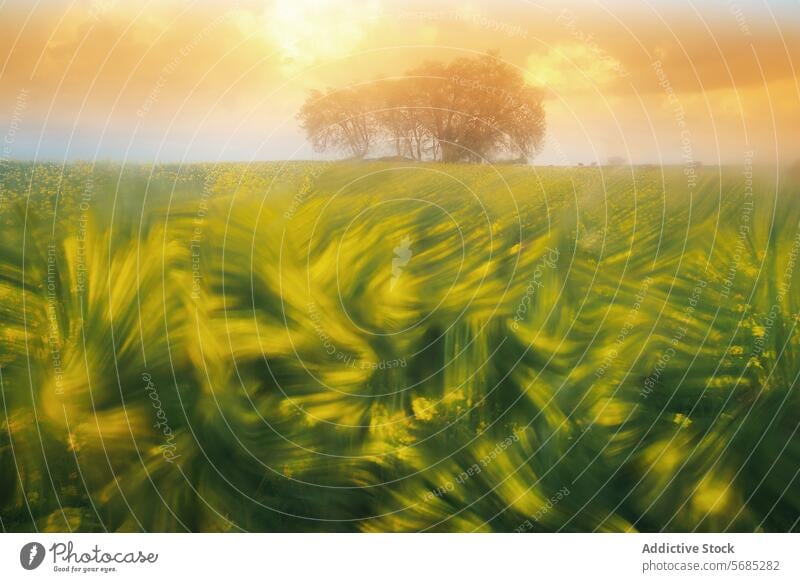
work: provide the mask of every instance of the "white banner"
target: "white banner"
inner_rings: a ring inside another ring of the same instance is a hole
[[[800,537],[790,534],[360,534],[0,534],[0,581],[56,579],[91,580],[165,580],[172,576],[199,575],[205,580],[221,577],[232,580],[263,573],[266,580],[298,580],[407,582],[413,580],[650,580],[800,580]]]

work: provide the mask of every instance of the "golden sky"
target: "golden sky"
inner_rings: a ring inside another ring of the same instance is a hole
[[[390,2],[386,0],[294,0],[223,2],[197,2],[88,0],[84,2],[10,0],[0,6],[0,126],[4,159],[259,160],[313,157],[293,117],[308,89],[357,83],[380,76],[396,76],[426,60],[444,60],[494,49],[532,83],[547,88],[548,137],[537,163],[550,164],[603,162],[612,155],[636,162],[682,163],[690,159],[707,163],[741,163],[750,151],[758,163],[790,162],[800,159],[800,10],[796,0],[678,2],[538,2]]]

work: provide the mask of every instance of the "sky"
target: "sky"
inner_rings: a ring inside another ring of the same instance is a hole
[[[612,1],[480,1],[394,2],[383,0],[170,1],[62,0],[0,0],[0,160],[238,161],[315,158],[294,116],[310,89],[347,86],[380,77],[398,76],[428,60],[446,61],[491,50],[522,73],[528,82],[544,88],[548,135],[536,164],[604,163],[613,156],[635,163],[759,163],[792,163],[800,158],[800,0]]]

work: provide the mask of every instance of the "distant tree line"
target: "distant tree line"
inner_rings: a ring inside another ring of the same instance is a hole
[[[542,90],[527,84],[522,74],[493,55],[455,59],[452,63],[428,62],[398,78],[385,78],[343,89],[312,90],[297,116],[316,153],[338,150],[361,159],[371,153],[389,151],[402,158],[448,162],[479,162],[499,158],[529,160],[539,152],[545,133],[545,119]]]

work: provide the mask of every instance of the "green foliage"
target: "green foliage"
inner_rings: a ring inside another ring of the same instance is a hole
[[[578,169],[382,163],[272,163],[177,166],[4,165],[0,198],[0,409],[0,524],[5,531],[659,531],[797,531],[800,514],[798,417],[800,230],[797,178],[755,177],[752,197],[745,189],[742,168],[704,168],[693,189],[680,168],[586,168]]]

